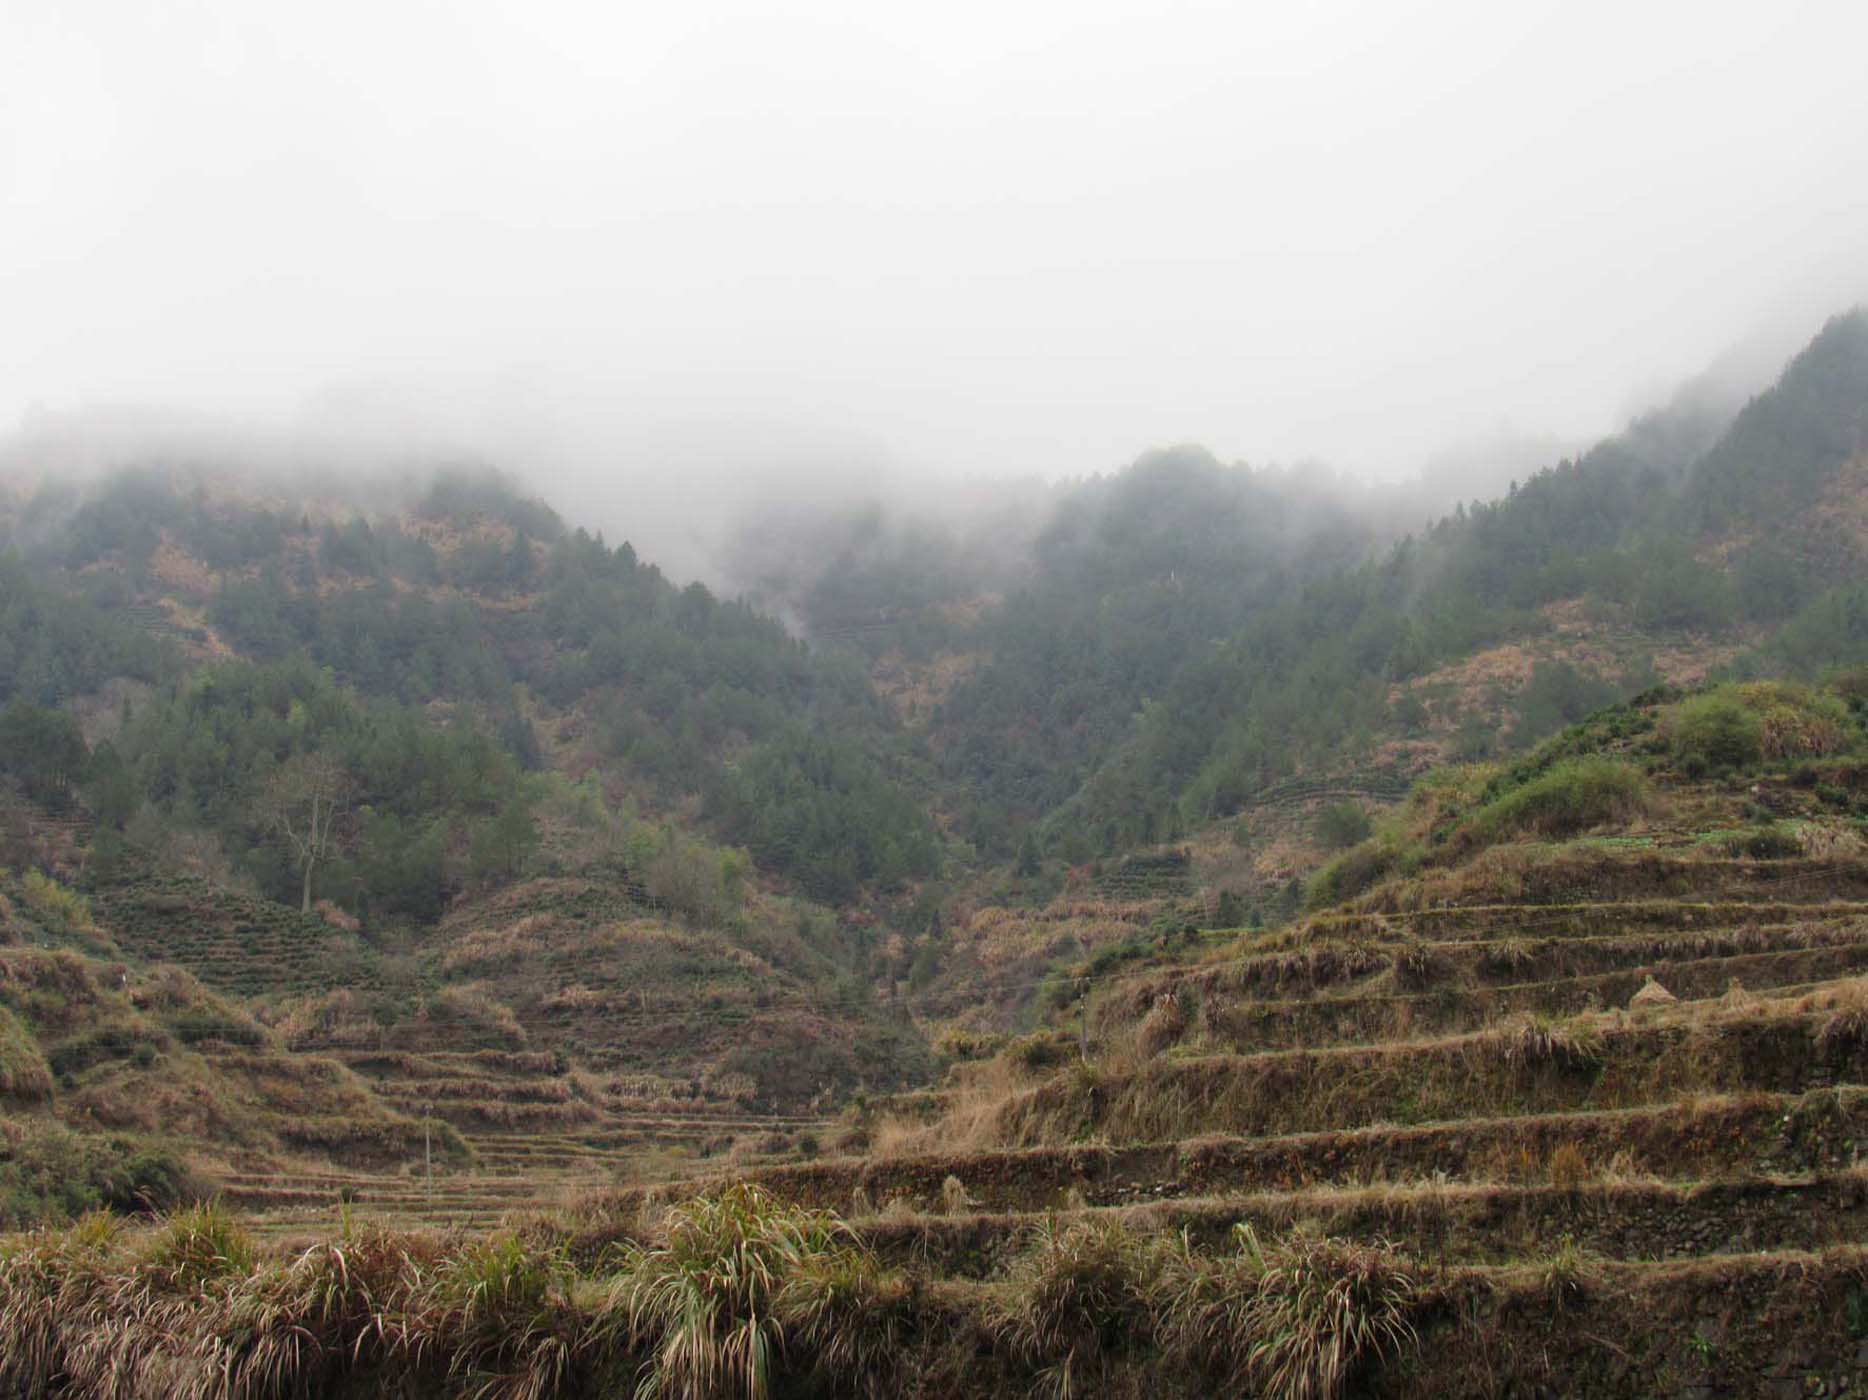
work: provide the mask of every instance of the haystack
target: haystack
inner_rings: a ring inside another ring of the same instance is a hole
[[[1632,996],[1630,1004],[1631,1009],[1639,1009],[1674,1003],[1678,1000],[1675,995],[1669,991],[1650,975],[1642,987]]]

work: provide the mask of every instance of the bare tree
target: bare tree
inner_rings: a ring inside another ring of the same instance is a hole
[[[301,912],[310,913],[315,868],[338,848],[342,838],[342,819],[349,806],[352,787],[350,773],[335,759],[323,753],[298,754],[280,765],[266,785],[263,800],[267,821],[284,836],[299,866],[302,877]]]

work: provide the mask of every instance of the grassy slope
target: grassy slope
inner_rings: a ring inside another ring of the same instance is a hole
[[[1859,1383],[1855,1345],[1833,1329],[1868,1303],[1868,1195],[1855,1164],[1868,1125],[1868,865],[1857,780],[1868,739],[1847,677],[1833,693],[1762,687],[1713,695],[1760,721],[1761,745],[1734,765],[1710,769],[1688,722],[1708,700],[1667,691],[1567,732],[1521,762],[1437,775],[1371,839],[1395,853],[1369,886],[1287,928],[1245,932],[1197,954],[1166,947],[1105,967],[1094,991],[1087,1063],[1075,1055],[1074,1019],[953,1069],[942,1091],[859,1123],[869,1155],[754,1171],[779,1196],[846,1214],[885,1267],[941,1277],[1098,1323],[1096,1335],[1058,1331],[964,1375],[980,1391],[1014,1392],[1030,1366],[1054,1383],[1065,1358],[1103,1394],[1163,1385],[1162,1359],[1176,1360],[1196,1388],[1244,1368],[1268,1394],[1337,1393],[1347,1377],[1262,1372],[1272,1306],[1231,1333],[1200,1299],[1199,1271],[1236,1269],[1237,1289],[1291,1286],[1303,1260],[1350,1291],[1336,1321],[1315,1314],[1293,1335],[1352,1338],[1387,1315],[1350,1282],[1398,1269],[1415,1287],[1393,1346],[1346,1344],[1361,1382],[1377,1394],[1481,1393],[1518,1384],[1631,1395],[1698,1386],[1739,1394],[1776,1380],[1835,1389]],[[657,1230],[656,1195],[640,1187],[590,1202],[575,1222],[586,1249],[619,1230]],[[1161,1265],[1156,1249],[1191,1251],[1192,1266]],[[1240,1262],[1240,1222],[1263,1243]],[[1828,1308],[1828,1324],[1804,1327],[1802,1308]]]
[[[4,1084],[5,1147],[0,1169],[10,1194],[1,1206],[15,1221],[58,1206],[58,1196],[32,1174],[48,1170],[47,1153],[85,1165],[152,1155],[192,1166],[208,1183],[234,1166],[305,1160],[365,1166],[400,1160],[420,1151],[423,1126],[387,1107],[360,1078],[328,1058],[295,1054],[241,1007],[175,966],[144,967],[121,957],[78,905],[59,905],[56,918],[47,916],[44,893],[7,876],[0,879],[0,938],[0,1084]],[[460,1159],[466,1147],[445,1127],[434,1135],[444,1159]]]

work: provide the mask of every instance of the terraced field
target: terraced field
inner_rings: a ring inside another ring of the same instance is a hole
[[[194,874],[167,872],[102,889],[94,904],[99,921],[108,927],[125,954],[146,962],[178,964],[213,989],[244,997],[317,990],[355,977],[362,953],[361,941],[354,935],[279,904],[239,894]]]
[[[516,1212],[549,1211],[648,1171],[679,1171],[706,1166],[728,1152],[791,1155],[833,1125],[818,1116],[750,1113],[729,1103],[646,1098],[628,1091],[643,1086],[571,1072],[563,1058],[550,1053],[478,1049],[432,1051],[333,1049],[327,1053],[356,1072],[387,1106],[417,1119],[441,1121],[454,1127],[471,1148],[471,1162],[430,1166],[418,1149],[392,1170],[368,1175],[299,1170],[234,1172],[221,1177],[225,1201],[251,1216],[260,1233],[291,1238],[327,1232],[343,1210],[413,1228],[488,1228]]]
[[[1592,899],[1473,903],[1322,914],[1291,930],[1243,937],[1222,959],[1113,974],[1097,992],[1086,1057],[1045,1074],[1005,1060],[959,1067],[944,1089],[880,1135],[886,1152],[761,1169],[752,1175],[782,1197],[843,1213],[886,1261],[934,1278],[987,1284],[1017,1272],[1035,1240],[1075,1223],[1118,1223],[1144,1235],[1180,1234],[1197,1254],[1235,1249],[1241,1223],[1266,1240],[1324,1236],[1401,1251],[1446,1300],[1477,1292],[1486,1298],[1490,1374],[1482,1381],[1419,1360],[1379,1376],[1375,1389],[1400,1393],[1584,1393],[1593,1381],[1625,1393],[1859,1394],[1868,1380],[1868,1274],[1854,1273],[1823,1324],[1728,1347],[1770,1291],[1868,1243],[1868,926],[1868,863],[1833,862],[1820,883],[1797,861],[1730,861],[1643,853],[1590,855]],[[1577,1278],[1575,1303],[1600,1329],[1552,1328],[1550,1308],[1517,1314],[1498,1297],[1543,1290],[1553,1270]],[[1422,1357],[1473,1359],[1474,1318],[1447,1303],[1421,1318]],[[1610,1314],[1609,1295],[1648,1298],[1676,1331],[1658,1341]],[[648,1197],[641,1189],[614,1192],[602,1213],[627,1221]]]

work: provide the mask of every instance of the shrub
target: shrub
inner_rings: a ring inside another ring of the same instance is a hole
[[[1070,1039],[1047,1032],[1035,1032],[1015,1040],[1005,1048],[1005,1056],[1010,1061],[1027,1072],[1040,1073],[1061,1066],[1076,1057],[1076,1047]]]
[[[1564,759],[1536,777],[1487,804],[1468,822],[1468,833],[1484,840],[1523,832],[1555,837],[1570,835],[1607,822],[1628,820],[1646,811],[1651,801],[1646,778],[1631,766],[1602,756]]]
[[[1763,758],[1763,726],[1757,714],[1743,704],[1737,696],[1724,688],[1685,700],[1677,706],[1666,727],[1675,758],[1689,774],[1708,771],[1717,772],[1746,769],[1757,765]]]
[[[25,902],[52,932],[67,934],[95,933],[88,901],[83,897],[36,870],[27,870],[22,881]]]
[[[42,1101],[52,1097],[54,1087],[51,1069],[37,1042],[22,1023],[6,1007],[0,1007],[0,1098],[21,1101]]]
[[[1803,854],[1803,844],[1795,833],[1776,826],[1763,826],[1728,836],[1724,842],[1725,850],[1732,856],[1765,860],[1796,857]]]
[[[1324,806],[1318,813],[1314,825],[1318,840],[1328,849],[1342,850],[1368,839],[1373,826],[1367,814],[1355,801],[1346,799]]]
[[[127,1151],[119,1160],[107,1160],[94,1169],[94,1179],[102,1203],[114,1212],[129,1213],[174,1211],[202,1197],[204,1188],[187,1165],[171,1152],[157,1149]]]
[[[1853,711],[1868,707],[1868,665],[1856,664],[1833,672],[1825,678],[1825,688],[1835,694]]]
[[[1826,705],[1810,704],[1776,704],[1764,709],[1760,718],[1760,738],[1764,757],[1775,759],[1817,757],[1837,751],[1846,744],[1846,718],[1841,705],[1833,700]]]
[[[0,1227],[15,1228],[66,1221],[102,1209],[125,1213],[170,1211],[201,1198],[202,1188],[182,1161],[167,1151],[138,1146],[132,1139],[103,1139],[54,1128],[28,1137],[0,1152]]]
[[[1390,843],[1372,840],[1363,842],[1333,859],[1317,871],[1304,888],[1304,906],[1313,911],[1339,904],[1360,894],[1397,869],[1401,863],[1401,852]]]

